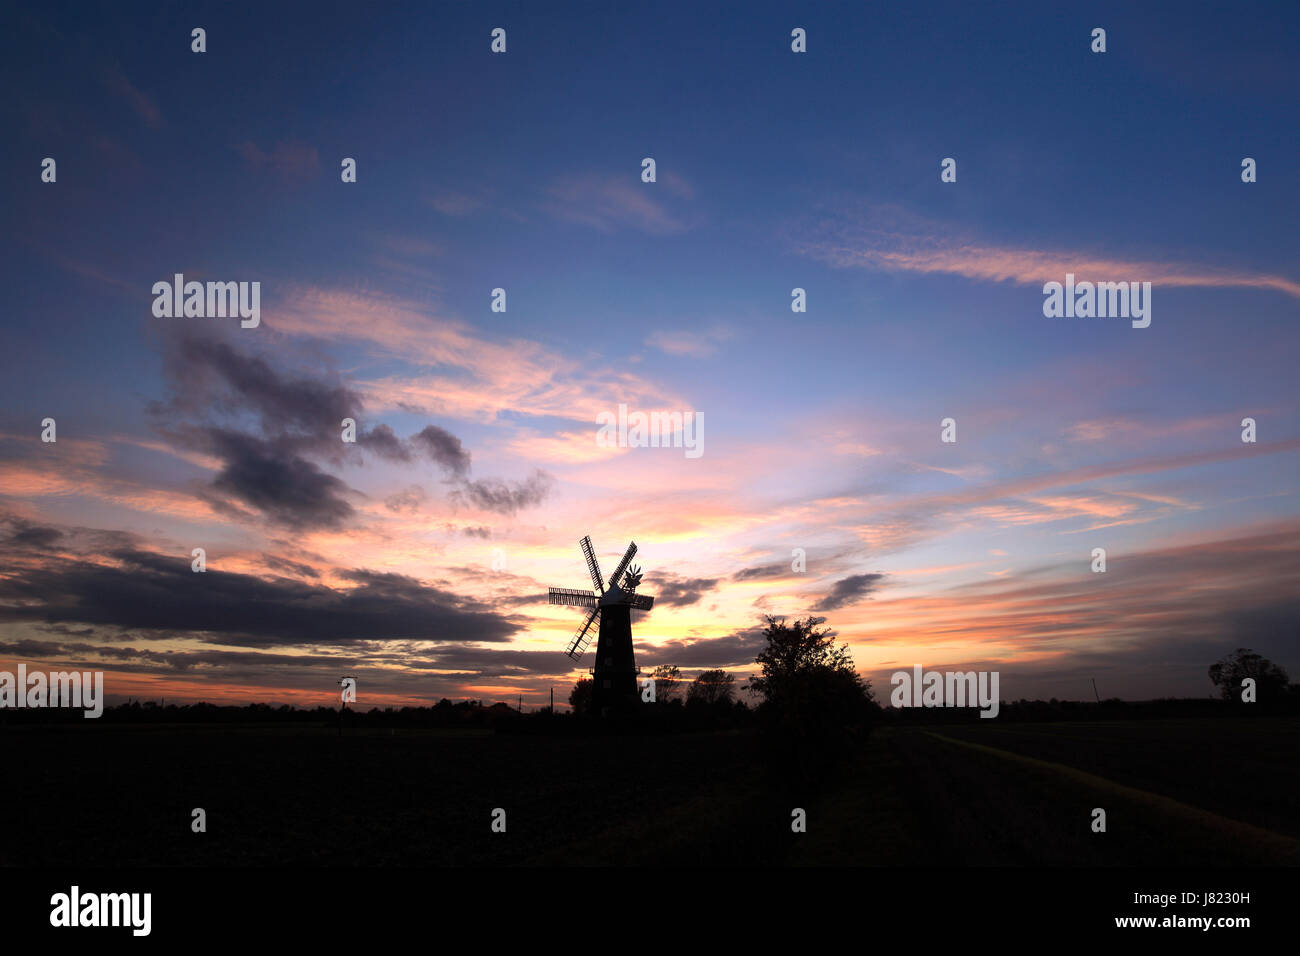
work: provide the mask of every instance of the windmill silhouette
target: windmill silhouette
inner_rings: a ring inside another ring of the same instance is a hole
[[[637,676],[631,631],[630,612],[632,608],[648,610],[653,606],[654,597],[635,593],[643,575],[639,567],[629,565],[637,550],[636,542],[631,543],[610,579],[606,588],[589,536],[584,536],[579,543],[594,585],[594,591],[550,587],[550,604],[588,608],[585,619],[576,632],[566,652],[575,662],[581,658],[592,641],[592,625],[599,614],[595,667],[593,671],[593,705],[597,713],[605,714],[611,711],[634,707],[638,699]]]

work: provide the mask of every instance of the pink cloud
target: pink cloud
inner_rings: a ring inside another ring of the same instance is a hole
[[[396,297],[300,287],[264,315],[263,322],[279,332],[336,341],[366,342],[392,357],[423,367],[419,373],[392,376],[362,384],[369,406],[413,409],[458,419],[491,422],[504,413],[562,417],[572,421],[591,422],[594,431],[597,413],[623,402],[640,407],[686,407],[655,384],[631,372],[590,364],[525,339],[495,341],[479,335],[466,323],[432,314],[417,304]]]

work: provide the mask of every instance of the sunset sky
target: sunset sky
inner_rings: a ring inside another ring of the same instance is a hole
[[[588,671],[562,654],[581,615],[546,603],[546,586],[587,586],[578,540],[590,533],[607,573],[632,539],[656,607],[633,623],[639,664],[753,673],[763,614],[825,616],[883,699],[894,669],[998,669],[1004,699],[1112,697],[1207,696],[1207,666],[1237,646],[1253,647],[1300,677],[1300,273],[1297,6],[1286,4],[1144,13],[1127,4],[746,4],[701,14],[694,4],[609,5],[548,17],[541,4],[311,5],[266,9],[32,6],[5,15],[3,366],[0,428],[0,668],[103,669],[109,702],[129,697],[335,705],[341,675],[357,676],[359,707],[474,697],[543,706]],[[1118,318],[1044,318],[1042,285],[1066,276],[1153,283],[1150,328]],[[189,280],[261,282],[261,326],[226,318],[154,318],[152,286],[181,272]],[[619,408],[701,413],[704,450],[599,447],[596,416]],[[507,30],[507,53],[489,52],[493,27]],[[194,26],[207,29],[207,53],[189,51]],[[806,29],[808,53],[790,52],[792,28]],[[356,158],[358,182],[340,182],[342,158]],[[957,159],[957,182],[940,182],[942,158]],[[342,418],[357,420],[359,442],[342,443]],[[1241,182],[1242,158],[1257,160],[1258,182]],[[1258,442],[1242,443],[1242,418],[1257,420]],[[40,181],[42,158],[57,160],[57,182]],[[945,417],[957,420],[957,443],[939,441]],[[1089,50],[1096,26],[1107,29],[1107,53]],[[791,312],[793,288],[807,290],[807,313]],[[642,158],[656,159],[657,182],[641,182]],[[193,548],[206,549],[207,573],[191,572]],[[57,443],[40,441],[45,417],[57,420]],[[1096,547],[1107,549],[1107,573],[1091,572]],[[495,287],[507,290],[507,312],[490,310]]]

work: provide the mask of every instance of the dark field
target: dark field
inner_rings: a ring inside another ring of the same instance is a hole
[[[1029,724],[989,726],[980,723],[883,732],[873,740],[849,782],[834,789],[819,805],[827,823],[797,847],[796,862],[964,865],[1175,866],[1300,865],[1300,812],[1293,797],[1300,774],[1296,759],[1300,721],[1194,720],[1136,722]],[[1091,832],[1092,809],[1106,809],[1107,833]],[[874,806],[861,798],[870,792],[882,803]]]
[[[760,738],[747,732],[644,737],[547,737],[404,730],[337,734],[319,727],[67,726],[0,728],[0,749],[7,772],[0,800],[7,833],[0,850],[3,865],[419,865],[610,864],[757,865],[833,863],[871,865],[1238,865],[1300,863],[1300,811],[1296,807],[1300,719],[1205,719],[999,725],[994,721],[919,728],[883,728],[861,744],[836,778],[814,784],[771,765]],[[790,810],[807,809],[808,833],[790,833]],[[1107,809],[1108,833],[1092,833],[1092,808]],[[207,810],[207,833],[191,833],[190,811]],[[507,811],[507,833],[490,832],[492,809]]]

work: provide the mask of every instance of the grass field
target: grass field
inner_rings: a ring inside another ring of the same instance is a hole
[[[0,853],[4,865],[404,865],[605,863],[713,865],[823,864],[904,865],[1236,865],[1300,863],[1300,813],[1294,805],[1300,720],[1191,720],[996,725],[996,721],[879,730],[859,746],[837,777],[815,786],[770,764],[760,738],[748,733],[685,734],[668,737],[524,737],[477,732],[387,731],[338,735],[328,729],[296,726],[64,726],[0,728],[0,748],[7,771],[0,807],[9,826]],[[790,811],[798,805],[808,812],[808,833],[790,833]],[[190,832],[191,809],[207,810],[207,833]],[[1091,832],[1092,808],[1107,809],[1107,833]],[[506,809],[507,833],[491,832],[491,814]]]

